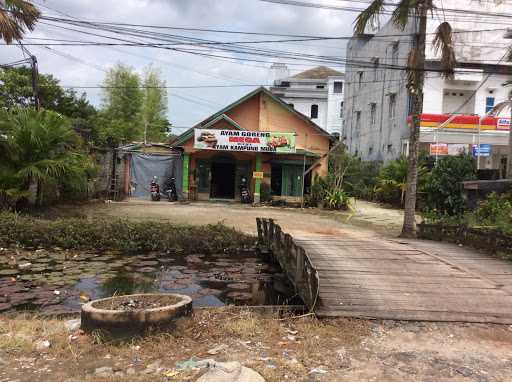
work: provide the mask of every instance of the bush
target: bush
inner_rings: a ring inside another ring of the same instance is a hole
[[[39,247],[46,248],[59,247],[67,249],[92,250],[118,250],[124,252],[168,251],[183,251],[187,253],[205,253],[234,252],[240,249],[250,247],[255,244],[255,238],[221,224],[198,226],[175,225],[167,223],[155,222],[136,222],[120,219],[108,220],[88,220],[75,218],[59,219],[50,221],[9,213],[0,213],[0,245],[16,244],[28,247]]]
[[[376,198],[380,201],[396,205],[403,206],[405,199],[405,194],[407,186],[408,162],[407,158],[403,157],[390,161],[381,168],[377,178],[375,192]],[[425,181],[427,177],[428,171],[423,162],[418,162],[418,182],[417,191],[420,192],[424,187]]]
[[[349,209],[350,205],[350,198],[348,194],[342,190],[336,189],[331,190],[326,190],[325,194],[323,202],[324,202],[324,207],[331,209],[345,209],[343,210]]]
[[[464,213],[465,203],[463,196],[461,182],[469,180],[475,179],[476,175],[473,157],[467,155],[460,156],[448,156],[441,159],[433,169],[425,184],[426,198],[426,208],[439,213],[449,215],[460,215]]]
[[[491,193],[487,198],[487,199],[481,202],[473,214],[474,220],[474,224],[486,226],[495,226],[507,232],[512,232],[512,193],[499,195],[495,193]]]

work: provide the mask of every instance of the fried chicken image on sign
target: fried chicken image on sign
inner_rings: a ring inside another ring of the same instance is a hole
[[[268,146],[274,148],[284,147],[289,145],[288,138],[284,136],[276,136],[278,137],[273,137],[268,140],[267,145]]]
[[[202,132],[198,139],[199,142],[203,142],[209,147],[215,147],[217,144],[217,140],[216,135],[210,132]]]

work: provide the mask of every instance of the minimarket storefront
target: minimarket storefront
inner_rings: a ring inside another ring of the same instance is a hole
[[[203,121],[179,137],[173,146],[183,151],[183,177],[182,181],[183,197],[192,200],[240,200],[240,180],[245,177],[249,182],[250,190],[255,202],[274,200],[281,200],[287,202],[299,202],[303,195],[303,189],[307,193],[316,174],[324,177],[327,172],[327,155],[333,137],[321,129],[308,118],[299,113],[264,89],[260,88]],[[305,170],[310,170],[304,178]]]

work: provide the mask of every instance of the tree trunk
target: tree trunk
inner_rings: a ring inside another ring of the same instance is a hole
[[[508,179],[512,179],[512,97],[509,97],[509,101],[511,110],[511,114],[510,118],[511,118],[509,126],[509,134],[508,149],[506,173],[506,178]]]
[[[419,21],[417,33],[414,38],[414,45],[413,49],[416,49],[418,58],[409,81],[408,87],[412,97],[412,122],[410,128],[408,163],[407,186],[405,199],[403,228],[400,236],[406,238],[412,238],[416,237],[416,223],[415,218],[418,169],[417,170],[418,161],[421,113],[423,108],[423,88],[424,80],[425,48],[427,13],[425,7],[421,7],[418,13]]]

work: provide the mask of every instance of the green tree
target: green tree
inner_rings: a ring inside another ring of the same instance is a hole
[[[167,96],[166,83],[162,80],[160,71],[150,66],[146,68],[144,75],[143,88],[142,118],[145,134],[144,141],[163,142],[168,138],[169,122],[166,117],[168,106],[167,102],[168,100]]]
[[[448,156],[440,159],[432,171],[426,183],[425,188],[427,199],[427,208],[433,212],[449,215],[460,215],[464,212],[465,204],[462,191],[463,190],[461,182],[476,179],[476,172],[474,160],[470,155],[463,155],[461,156]]]
[[[30,2],[23,0],[0,0],[0,37],[8,44],[12,43],[13,40],[21,40],[26,32],[27,30],[32,31],[40,15],[39,10]]]
[[[413,43],[408,58],[408,79],[407,88],[412,100],[412,120],[409,137],[409,144],[407,189],[405,199],[404,221],[401,237],[416,237],[416,231],[415,215],[418,172],[419,137],[420,131],[420,118],[423,106],[423,94],[427,16],[430,12],[434,18],[435,7],[432,0],[401,0],[391,5],[394,9],[391,15],[391,22],[403,31],[409,25],[415,25]],[[449,23],[443,22],[438,27],[434,37],[433,44],[437,52],[441,51],[441,65],[444,76],[451,77],[456,64],[452,41],[451,27]],[[385,8],[388,4],[383,0],[373,0],[369,6],[359,14],[356,20],[355,30],[356,34],[364,34],[368,26],[377,27],[380,16],[389,12]]]
[[[108,72],[104,81],[103,102],[103,109],[97,119],[98,137],[103,141],[111,141],[116,144],[136,140],[142,139],[143,135],[143,125],[141,119],[141,113],[143,102],[143,93],[140,87],[141,83],[139,75],[130,68],[119,64]]]
[[[60,85],[58,80],[51,75],[47,74],[39,74],[38,79],[40,100],[42,108],[55,111],[70,118],[73,127],[82,130],[92,130],[92,121],[97,111],[88,101],[84,92],[79,96],[74,90],[70,89],[65,90]],[[32,73],[30,68],[26,67],[19,67],[0,70],[0,109],[14,110],[20,107],[25,107],[33,105],[33,94],[31,80]]]
[[[68,119],[54,111],[46,110],[37,111],[31,108],[21,108],[5,112],[0,117],[0,145],[3,149],[0,153],[0,198],[4,203],[11,204],[15,203],[20,199],[26,198],[31,185],[37,185],[37,203],[42,205],[45,190],[56,188],[61,190],[65,188],[71,192],[87,192],[88,182],[93,175],[95,167],[89,158],[82,150],[80,137],[74,132]]]

